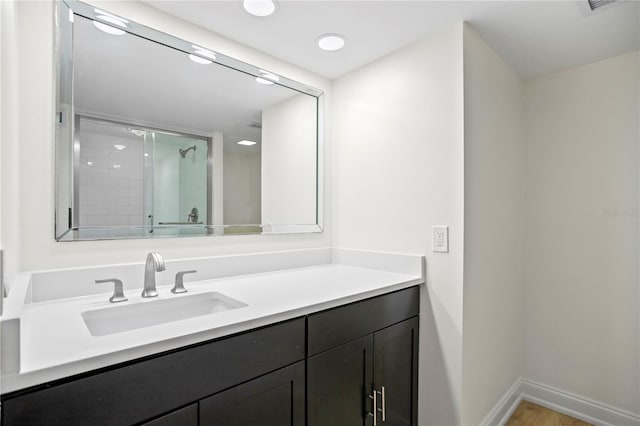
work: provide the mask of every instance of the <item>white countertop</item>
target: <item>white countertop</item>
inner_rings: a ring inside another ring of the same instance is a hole
[[[170,292],[171,286],[158,286],[159,297],[144,300],[138,291],[127,291],[128,305],[151,303],[163,299],[173,299],[201,293],[215,291],[247,304],[240,308],[102,336],[92,336],[81,316],[82,312],[103,308],[112,309],[124,305],[108,303],[109,293],[96,294],[67,298],[25,303],[20,313],[20,360],[19,373],[2,376],[2,394],[61,378],[191,344],[225,336],[400,289],[423,283],[422,274],[416,275],[416,267],[409,268],[406,274],[397,271],[403,268],[391,268],[394,272],[366,267],[379,264],[381,254],[377,253],[372,259],[374,263],[357,261],[347,264],[334,262],[297,268],[202,280],[184,283],[189,292],[177,295]],[[358,251],[349,251],[343,260],[358,259]]]

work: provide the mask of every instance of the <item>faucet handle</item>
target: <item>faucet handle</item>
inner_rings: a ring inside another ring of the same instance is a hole
[[[183,279],[184,275],[187,274],[193,273],[197,273],[197,270],[189,270],[185,271],[181,271],[176,274],[175,279],[175,284],[171,292],[175,294],[187,292],[187,289],[185,289]]]
[[[96,284],[112,282],[114,283],[114,291],[113,295],[109,298],[109,302],[114,303],[123,302],[129,300],[125,296],[123,292],[123,284],[121,280],[114,278],[109,279],[95,280]]]

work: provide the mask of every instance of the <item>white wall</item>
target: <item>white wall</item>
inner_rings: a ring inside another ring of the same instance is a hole
[[[316,143],[317,126],[316,122],[307,118],[318,116],[315,98],[302,94],[298,94],[288,99],[264,109],[262,115],[262,155],[261,174],[262,202],[261,211],[262,223],[283,224],[316,224],[316,203],[312,195],[316,187],[316,157],[317,147]]]
[[[15,8],[15,14],[3,14],[3,34],[10,33],[15,26],[20,36],[16,43],[7,37],[2,39],[14,47],[16,51],[5,53],[4,46],[2,55],[16,54],[15,73],[11,74],[12,68],[4,66],[2,78],[9,83],[2,86],[17,91],[15,96],[3,97],[3,122],[15,123],[15,139],[3,137],[3,161],[2,197],[3,243],[7,248],[7,260],[11,262],[12,270],[31,270],[70,266],[93,265],[142,260],[149,250],[159,250],[167,259],[220,254],[325,246],[331,245],[330,231],[322,234],[234,236],[219,238],[194,238],[56,243],[53,237],[53,140],[54,128],[53,45],[53,2],[2,2],[4,10]],[[297,68],[255,50],[248,48],[165,14],[140,2],[92,2],[100,7],[143,24],[174,35],[321,89],[327,94],[327,108],[330,108],[331,84],[328,80]],[[330,207],[331,194],[329,185],[325,192],[325,206]],[[331,182],[330,163],[325,161],[325,177]],[[326,157],[330,158],[330,141],[326,140]],[[327,216],[326,222],[331,230],[331,218]],[[14,103],[4,109],[5,101]],[[3,133],[13,131],[3,127]],[[327,130],[331,123],[327,120]]]
[[[0,100],[4,99],[3,94],[3,85],[4,81],[2,77],[3,73],[3,66],[5,53],[3,41],[3,38],[5,38],[5,31],[3,31],[3,22],[4,8],[0,3]],[[2,158],[2,145],[1,141],[3,140],[2,126],[3,116],[2,114],[3,102],[0,101],[0,159]],[[2,240],[2,222],[0,219],[0,249],[2,248],[1,244]],[[0,184],[0,212],[2,209],[2,187]],[[0,176],[2,175],[2,164],[0,160]],[[2,283],[3,277],[0,275],[0,286]],[[2,302],[0,299],[0,311],[1,313]],[[2,270],[2,265],[0,265],[0,270]],[[0,217],[1,220],[1,214]]]
[[[20,191],[17,184],[19,180],[19,153],[18,124],[15,118],[15,112],[19,108],[18,87],[19,78],[26,78],[20,75],[17,64],[19,51],[17,45],[20,34],[26,32],[28,28],[17,26],[17,5],[13,2],[0,2],[0,56],[2,63],[2,72],[0,78],[0,110],[2,126],[0,130],[0,170],[1,174],[0,183],[0,230],[0,244],[5,251],[5,279],[10,279],[19,268],[19,260],[20,242],[18,224],[18,208],[20,197]]]
[[[639,274],[639,115],[639,56],[638,52],[528,81],[525,85],[527,141],[526,222],[525,353],[524,371],[527,378],[638,414],[640,410]]]
[[[261,224],[261,156],[259,152],[249,154],[244,154],[224,153],[224,212],[225,224]]]
[[[463,224],[463,102],[462,29],[461,25],[402,49],[334,82],[335,198],[335,246],[427,255],[427,291],[422,294],[421,314],[420,381],[419,424],[451,425],[459,423],[461,392]],[[450,253],[431,253],[431,225],[450,225]]]
[[[525,144],[523,114],[523,93],[522,82],[510,66],[503,61],[470,27],[465,25],[464,36],[464,150],[464,299],[463,328],[462,425],[478,425],[497,402],[522,375],[523,360],[524,224],[524,196]]]

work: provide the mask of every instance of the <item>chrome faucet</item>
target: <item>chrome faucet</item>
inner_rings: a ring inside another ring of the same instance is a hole
[[[156,297],[158,294],[156,290],[155,271],[159,272],[165,270],[164,260],[160,254],[156,252],[150,252],[147,256],[145,265],[144,286],[142,293],[142,297],[148,298],[151,297]]]

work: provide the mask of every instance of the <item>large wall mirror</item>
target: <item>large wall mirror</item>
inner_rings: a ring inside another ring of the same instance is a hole
[[[322,91],[223,55],[205,46],[199,46],[76,1],[56,2],[57,88],[55,167],[56,183],[55,237],[57,241],[235,234],[322,232]]]

